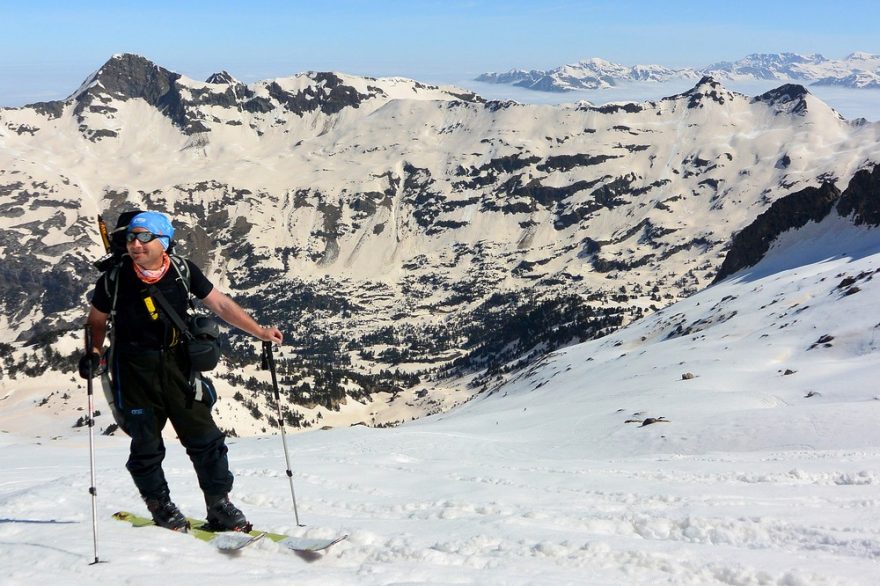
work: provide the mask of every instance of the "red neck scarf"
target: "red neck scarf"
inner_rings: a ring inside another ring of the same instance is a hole
[[[137,263],[133,263],[134,268],[137,275],[141,281],[147,284],[154,284],[160,280],[167,272],[170,266],[170,258],[167,253],[163,253],[162,261],[162,265],[159,269],[151,270],[140,267]]]

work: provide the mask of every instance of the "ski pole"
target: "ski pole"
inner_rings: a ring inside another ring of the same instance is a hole
[[[289,482],[295,517],[297,526],[305,526],[300,523],[298,513],[289,454],[288,450],[280,400],[280,396],[272,347],[272,343],[265,340],[262,344],[262,356],[261,365],[263,370],[270,370],[276,405],[279,425],[282,438],[286,467],[286,472]]]
[[[92,522],[94,557],[94,561],[91,565],[99,563],[98,550],[97,500],[96,476],[95,467],[94,426],[94,411],[93,388],[92,378],[94,374],[91,358],[88,362],[87,392],[88,398],[88,416],[89,438],[90,466],[91,485],[89,491],[91,498]],[[90,356],[93,350],[92,345],[92,332],[90,324],[85,324],[85,344],[86,356]]]

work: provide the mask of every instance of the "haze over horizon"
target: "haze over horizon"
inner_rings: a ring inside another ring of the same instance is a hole
[[[450,2],[421,2],[416,6],[396,0],[369,3],[347,0],[319,6],[283,3],[277,0],[257,0],[244,11],[232,1],[180,5],[161,0],[140,7],[99,0],[74,7],[50,0],[39,0],[26,6],[6,6],[7,34],[0,41],[0,107],[15,107],[35,102],[63,99],[115,53],[138,53],[160,65],[200,81],[223,69],[246,83],[314,70],[373,76],[402,76],[433,83],[453,83],[489,71],[505,71],[515,68],[549,69],[595,56],[623,64],[653,63],[676,67],[699,67],[723,60],[736,60],[752,53],[817,53],[839,59],[854,51],[880,53],[876,24],[880,15],[880,5],[859,0],[830,4],[814,1],[801,2],[795,12],[787,5],[762,3],[752,0],[704,11],[688,2],[652,3],[560,0],[544,3],[454,0]]]

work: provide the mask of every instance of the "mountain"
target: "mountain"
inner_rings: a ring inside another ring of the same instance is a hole
[[[863,53],[853,53],[841,60],[828,59],[818,54],[803,55],[794,53],[783,53],[779,54],[753,54],[735,62],[723,62],[710,65],[702,70],[704,74],[720,79],[745,80],[753,79],[798,81],[811,82],[817,85],[830,85],[855,88],[878,88],[877,80],[880,73],[880,56]]]
[[[5,386],[22,376],[34,380],[35,401],[61,410],[79,381],[48,390],[38,383],[52,372],[72,372],[89,285],[99,276],[90,266],[103,252],[93,218],[103,212],[112,223],[121,210],[144,206],[173,216],[183,250],[203,267],[211,279],[267,323],[279,324],[289,341],[279,362],[289,399],[298,404],[290,425],[390,424],[466,402],[555,349],[605,335],[712,284],[735,238],[782,199],[793,209],[814,205],[809,189],[844,190],[853,177],[880,161],[880,124],[847,121],[801,86],[788,84],[757,97],[742,96],[707,76],[686,92],[657,101],[606,105],[532,106],[485,100],[470,92],[397,78],[374,79],[318,71],[245,85],[226,73],[201,83],[165,69],[138,55],[117,55],[66,100],[0,110],[0,307],[0,342],[7,357]],[[224,365],[215,373],[222,396],[219,417],[228,431],[251,434],[267,430],[266,382],[250,342],[230,331]]]
[[[563,92],[576,90],[609,88],[621,83],[641,81],[665,81],[673,79],[696,79],[702,76],[708,76],[718,80],[767,80],[796,81],[861,89],[880,87],[880,56],[857,51],[840,60],[828,59],[818,54],[803,55],[795,53],[753,54],[734,62],[721,62],[698,68],[671,69],[660,65],[639,65],[631,67],[610,62],[596,58],[546,71],[533,70],[527,71],[514,69],[506,73],[484,73],[475,80],[490,83],[510,84],[540,91]]]
[[[530,70],[512,70],[506,73],[483,73],[474,80],[488,83],[509,84],[524,88],[542,91],[562,92],[576,90],[609,88],[626,81],[665,81],[671,79],[698,79],[701,75],[693,69],[673,69],[657,65],[645,65],[627,66],[614,63],[598,58],[594,58],[573,64],[562,66],[548,71]]]

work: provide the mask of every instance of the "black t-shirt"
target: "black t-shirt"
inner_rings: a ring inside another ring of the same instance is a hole
[[[118,289],[114,327],[115,343],[155,349],[169,345],[175,338],[175,329],[172,322],[161,315],[158,320],[151,317],[144,299],[149,296],[146,285],[137,277],[130,258],[125,256],[123,264],[117,275]],[[189,306],[184,284],[179,282],[180,276],[173,262],[164,276],[155,285],[185,322]],[[185,260],[189,268],[190,278],[190,292],[198,298],[203,299],[212,291],[213,285],[204,275],[198,267],[189,260]],[[104,313],[110,313],[112,306],[113,285],[111,282],[109,294],[105,285],[109,273],[104,273],[96,284],[91,302],[96,309]],[[159,303],[153,300],[153,305],[160,314],[164,313]]]

